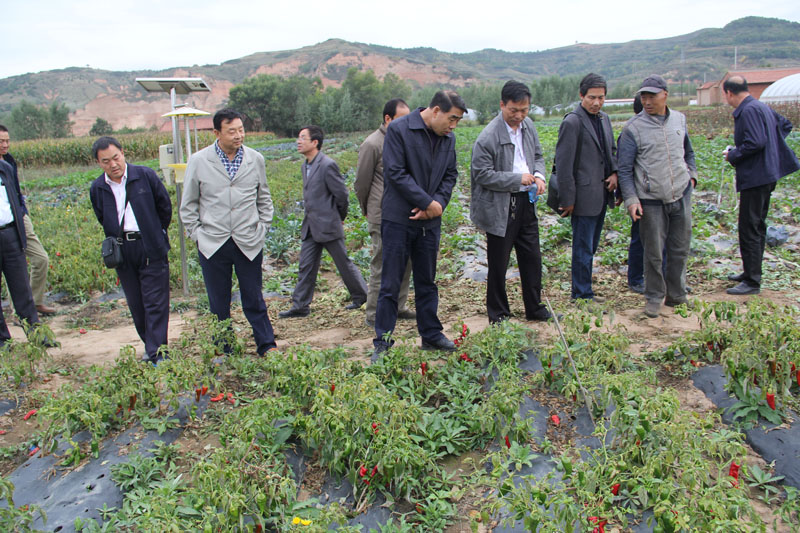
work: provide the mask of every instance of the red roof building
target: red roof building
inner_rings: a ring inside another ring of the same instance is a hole
[[[732,76],[737,75],[742,76],[747,80],[750,94],[755,98],[758,99],[763,91],[770,85],[776,81],[792,74],[800,73],[800,67],[795,67],[791,68],[769,69],[742,71],[728,71],[723,78],[717,81],[707,82],[697,89],[697,104],[703,106],[722,104],[726,103],[722,90],[722,86],[725,81]]]

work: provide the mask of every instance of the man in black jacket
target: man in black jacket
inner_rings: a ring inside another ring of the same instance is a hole
[[[19,200],[19,188],[13,168],[6,161],[0,161],[0,270],[5,277],[8,287],[9,293],[18,316],[30,326],[37,324],[39,320],[32,295],[24,252],[26,245],[25,229],[23,223],[23,213]],[[0,348],[11,338],[2,312],[0,312]],[[51,347],[56,345],[50,341],[46,341],[45,346]]]
[[[123,264],[116,268],[137,332],[145,345],[145,359],[155,364],[163,357],[160,351],[161,346],[166,346],[169,315],[169,267],[167,255],[169,248],[167,229],[171,220],[172,210],[171,201],[165,188],[153,170],[147,167],[126,164],[121,144],[114,137],[101,137],[92,145],[92,155],[104,171],[91,185],[90,198],[97,218],[103,227],[106,236],[118,237],[122,226],[122,242]]]
[[[617,187],[616,147],[614,141],[612,126],[607,114],[601,111],[606,95],[606,79],[591,72],[581,80],[579,91],[582,105],[565,117],[560,127],[555,157],[562,217],[571,216],[572,234],[572,299],[592,300],[601,303],[606,299],[595,294],[592,287],[592,272],[594,255],[598,247],[607,206],[614,205],[613,193]]]
[[[10,143],[10,133],[5,125],[0,125],[0,158],[11,165],[14,175],[14,181],[18,188],[19,201],[22,213],[27,245],[24,251],[30,265],[30,283],[34,301],[36,305],[37,313],[45,315],[54,314],[57,309],[45,303],[45,295],[49,262],[49,257],[34,230],[33,224],[30,218],[24,196],[19,189],[18,170],[17,162],[9,151]]]
[[[727,103],[733,107],[735,147],[725,152],[726,160],[736,168],[736,189],[740,194],[740,202],[738,226],[740,252],[744,268],[742,273],[729,275],[729,280],[739,282],[737,286],[727,289],[727,293],[735,295],[759,294],[760,290],[763,254],[766,240],[766,218],[768,213],[771,194],[780,178],[797,170],[800,166],[794,153],[783,140],[792,130],[792,123],[766,105],[750,96],[746,80],[740,76],[733,76],[722,84]]]
[[[455,91],[438,91],[427,108],[419,108],[407,115],[392,121],[387,129],[383,152],[384,188],[381,229],[383,245],[383,259],[381,283],[376,313],[373,361],[389,348],[398,313],[398,295],[408,260],[411,259],[415,290],[418,328],[423,349],[453,351],[456,346],[442,334],[443,327],[438,317],[438,291],[435,280],[442,214],[448,203],[458,175],[456,162],[454,130],[468,108],[462,99]]]

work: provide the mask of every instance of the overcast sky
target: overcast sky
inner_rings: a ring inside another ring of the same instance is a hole
[[[77,66],[114,70],[160,69],[169,67],[213,64],[258,52],[295,49],[334,38],[401,48],[430,47],[449,52],[471,52],[489,47],[510,51],[536,51],[584,42],[595,44],[670,37],[710,27],[721,27],[734,19],[754,15],[800,21],[800,0],[773,0],[759,6],[755,0],[677,0],[658,2],[568,0],[559,2],[508,2],[465,0],[458,2],[419,1],[383,2],[352,0],[299,1],[229,0],[113,0],[5,0],[1,8],[4,55],[0,65],[0,78],[31,72]]]

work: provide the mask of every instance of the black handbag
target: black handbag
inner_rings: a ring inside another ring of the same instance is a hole
[[[557,173],[555,163],[553,163],[552,172],[548,184],[546,203],[553,211],[556,215],[561,215],[560,199],[559,197]],[[583,128],[579,123],[579,129],[577,147],[574,163],[574,168],[573,175],[576,175],[581,153],[583,132]],[[565,118],[572,113],[569,113],[563,117]]]
[[[123,261],[122,246],[122,239],[124,223],[124,217],[125,211],[123,211],[123,216],[120,225],[119,234],[115,237],[111,236],[107,237],[102,241],[101,248],[101,253],[105,266],[109,268],[116,268],[122,265]]]

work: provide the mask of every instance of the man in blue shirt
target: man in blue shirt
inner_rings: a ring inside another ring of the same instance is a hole
[[[376,313],[373,363],[392,345],[391,335],[396,324],[398,309],[398,296],[408,260],[411,259],[414,280],[418,327],[423,349],[453,351],[456,346],[442,334],[443,327],[438,317],[438,291],[435,280],[442,214],[448,203],[458,175],[456,162],[454,130],[468,108],[462,99],[455,91],[438,91],[427,108],[419,108],[407,115],[392,121],[387,129],[383,152],[384,182],[381,229],[383,245],[383,259],[381,283]]]
[[[768,213],[771,194],[780,178],[797,170],[800,166],[794,153],[783,140],[792,130],[792,123],[766,105],[750,96],[746,80],[740,76],[733,76],[724,82],[723,89],[728,104],[733,107],[735,147],[725,152],[726,160],[736,168],[736,188],[740,193],[740,203],[738,224],[740,253],[742,257],[743,273],[728,275],[729,280],[739,282],[735,287],[730,288],[725,292],[735,295],[747,295],[760,293],[762,261],[766,238],[766,218]]]

